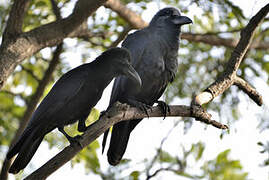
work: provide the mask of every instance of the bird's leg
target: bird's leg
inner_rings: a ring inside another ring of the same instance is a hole
[[[91,111],[91,109],[89,112],[85,113],[83,117],[79,119],[78,126],[78,131],[81,132],[85,132],[87,130],[87,126],[86,126],[85,122],[87,119]]]
[[[78,126],[78,130],[79,132],[83,132],[86,131],[87,128],[85,122],[88,116],[86,117],[82,117],[84,118],[79,119]]]
[[[66,137],[70,144],[72,144],[76,143],[80,145],[82,148],[82,146],[78,140],[78,138],[82,137],[81,136],[77,136],[73,137],[69,136],[64,130],[64,127],[58,127],[58,130]]]
[[[152,110],[152,106],[146,104],[138,101],[136,100],[131,99],[127,99],[126,103],[130,105],[140,109],[141,111],[145,112],[148,118],[149,118],[149,115],[147,110],[149,109]]]
[[[58,127],[58,129],[67,139],[70,143],[70,145],[73,140],[73,137],[69,136],[64,130],[64,127]]]
[[[163,120],[164,119],[165,119],[167,114],[170,113],[170,109],[169,105],[168,105],[163,101],[159,101],[159,100],[155,103],[158,103],[158,107],[159,105],[161,109],[164,116]]]

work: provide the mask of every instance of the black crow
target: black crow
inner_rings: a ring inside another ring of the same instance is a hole
[[[142,79],[142,87],[137,91],[133,82],[124,77],[119,77],[115,80],[112,91],[109,108],[114,102],[118,101],[129,104],[144,110],[150,107],[156,102],[163,107],[165,113],[167,106],[165,103],[158,100],[166,88],[169,82],[172,82],[178,69],[178,63],[177,56],[178,54],[180,30],[182,25],[192,23],[191,19],[185,16],[182,16],[178,10],[172,7],[170,8],[165,8],[159,11],[152,19],[148,27],[137,31],[127,36],[127,37],[121,45],[131,51],[131,63]],[[110,144],[107,154],[109,163],[112,165],[117,165],[120,161],[127,147],[130,134],[135,127],[143,119],[138,119],[134,120],[120,122],[113,126]],[[105,146],[108,131],[105,132],[103,140],[103,151]]]
[[[130,54],[128,50],[123,48],[112,48],[103,53],[92,62],[84,64],[71,70],[65,74],[58,80],[50,91],[40,104],[32,116],[28,125],[14,146],[8,151],[7,158],[9,159],[18,154],[15,160],[8,171],[11,173],[17,173],[27,165],[33,156],[40,144],[46,134],[57,128],[64,134],[71,143],[75,140],[64,131],[64,126],[74,123],[78,120],[78,131],[84,132],[86,129],[85,121],[92,109],[100,99],[105,88],[109,84],[113,78],[121,75],[125,75],[131,79],[137,89],[141,86],[141,79],[130,63]]]

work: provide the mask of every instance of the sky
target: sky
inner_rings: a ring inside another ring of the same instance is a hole
[[[170,153],[176,155],[181,151],[180,144],[184,144],[188,149],[192,144],[201,141],[206,142],[206,148],[204,153],[203,160],[208,160],[213,159],[221,152],[227,149],[232,149],[230,157],[234,159],[240,159],[241,163],[244,167],[244,171],[249,172],[249,178],[256,180],[269,180],[269,168],[264,168],[260,166],[266,157],[258,152],[261,150],[257,144],[258,140],[264,142],[269,139],[268,133],[264,132],[259,132],[257,129],[258,123],[256,119],[257,113],[261,112],[263,108],[257,106],[245,95],[240,93],[240,113],[243,119],[236,122],[230,128],[230,134],[225,135],[223,139],[220,139],[221,130],[205,125],[199,122],[195,122],[188,133],[184,135],[183,126],[181,122],[173,131],[163,146],[164,150],[169,150]],[[160,140],[167,135],[168,131],[172,128],[177,118],[167,118],[163,120],[159,118],[152,118],[148,119],[144,119],[142,123],[136,127],[131,136],[127,151],[124,157],[138,162],[142,161],[145,157],[151,157],[156,153],[156,149],[160,144]],[[101,178],[91,175],[85,174],[83,165],[78,164],[73,168],[67,163],[47,179],[52,180],[56,180],[60,179],[71,180],[75,179],[86,180],[86,179],[97,180]],[[60,151],[56,148],[49,149],[47,144],[43,141],[32,161],[33,168],[38,168]],[[252,0],[244,1],[234,0],[233,2],[241,7],[248,18],[252,16],[269,1],[264,0]],[[101,99],[95,107],[100,111],[105,110],[108,104],[112,83],[105,90]],[[147,9],[142,15],[143,19],[149,22],[153,15],[158,11],[159,5],[155,3],[150,3]],[[263,95],[264,99],[269,99],[269,88],[265,82],[259,81],[255,86],[259,92]],[[65,55],[72,67],[78,66],[81,62],[72,60],[76,57],[80,50],[77,49]],[[105,154],[99,158],[103,170],[109,167],[108,165]],[[184,104],[189,105],[183,100],[177,99],[171,104]],[[71,46],[76,41],[68,38],[65,42]],[[32,170],[32,166],[25,169],[25,174],[30,174]],[[168,175],[165,173],[157,178],[160,179],[167,179]],[[105,8],[100,8],[97,12],[102,13]],[[194,15],[190,12],[186,15],[191,17]],[[195,167],[199,173],[199,163]],[[186,178],[177,177],[178,180],[185,180]],[[215,113],[210,111],[214,117],[218,117]],[[198,13],[194,7],[192,13]],[[97,53],[92,55],[92,57],[97,56]],[[100,148],[97,154],[101,154]],[[101,143],[102,136],[99,139]],[[194,162],[191,163],[195,166]],[[162,3],[160,6],[162,8]]]

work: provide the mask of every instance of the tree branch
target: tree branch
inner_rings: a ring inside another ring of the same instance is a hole
[[[156,176],[158,172],[157,171],[154,172],[157,172],[156,174],[154,173],[150,175],[150,170],[152,170],[152,168],[156,162],[158,158],[162,158],[162,153],[161,153],[163,150],[162,151],[163,145],[168,138],[172,132],[176,127],[179,123],[179,121],[177,121],[174,125],[172,129],[169,130],[167,134],[162,140],[160,144],[160,146],[157,150],[157,153],[156,154],[151,161],[149,165],[146,169],[146,174],[147,178],[145,179],[149,179],[155,176],[155,174]],[[162,169],[162,168],[163,167],[159,168]]]
[[[121,104],[117,102],[98,120],[89,126],[83,135],[78,139],[78,143],[72,144],[65,148],[45,164],[30,175],[25,180],[31,180],[38,179],[42,180],[47,178],[51,174],[70,160],[81,150],[92,142],[102,134],[109,128],[115,124],[121,121],[144,118],[147,117],[147,114],[138,109],[133,107],[129,107],[129,106],[125,104]],[[200,112],[196,111],[192,112],[190,106],[179,105],[174,106],[170,106],[170,112],[166,115],[169,116],[194,117],[203,118],[207,116],[207,113],[204,114]],[[161,110],[159,106],[155,106],[148,113],[150,117],[162,117],[163,115]]]
[[[6,39],[2,43],[0,49],[0,89],[1,89],[8,76],[13,72],[17,64],[26,58],[31,56],[36,52],[45,47],[57,45],[57,44],[61,43],[64,38],[68,37],[77,30],[79,29],[81,24],[99,7],[107,0],[94,1],[96,0],[78,0],[71,15],[63,19],[57,20],[49,24],[43,25],[28,32],[22,33],[12,39],[10,39],[5,33],[2,39]]]
[[[149,175],[147,175],[146,180],[148,180],[155,177],[156,176],[161,172],[164,171],[170,171],[175,173],[176,174],[181,173],[183,172],[178,172],[180,171],[174,169],[171,167],[164,168],[162,167],[156,170],[155,171],[153,174]]]
[[[145,28],[149,24],[143,20],[137,13],[128,8],[118,0],[109,0],[105,3],[105,7],[109,8],[114,11],[120,16],[127,22],[129,23],[132,28],[137,29]],[[202,34],[186,33],[182,33],[181,35],[181,39],[185,39],[192,42],[200,42],[216,46],[223,46],[233,48],[237,45],[238,41],[234,39],[230,38],[223,38],[219,37],[215,32],[215,34],[209,33],[211,34]],[[265,50],[269,50],[269,42],[262,42],[256,41],[252,43],[250,48],[260,49]],[[237,31],[239,30],[234,30]]]
[[[170,112],[167,116],[195,117],[196,119],[220,128],[227,129],[227,126],[219,123],[211,119],[211,115],[207,113],[200,107],[194,105],[201,105],[211,100],[218,95],[222,93],[229,87],[234,83],[234,79],[236,76],[236,72],[251,42],[253,37],[254,31],[259,24],[267,14],[269,10],[269,4],[261,9],[250,21],[246,28],[242,31],[240,40],[231,56],[226,69],[220,78],[216,80],[216,82],[209,86],[205,92],[206,96],[201,95],[203,100],[199,99],[199,95],[195,97],[191,107],[185,106],[170,106]],[[93,141],[110,127],[119,122],[125,120],[138,119],[143,118],[148,116],[145,113],[135,108],[131,108],[127,105],[122,105],[117,103],[97,121],[88,127],[86,132],[82,135],[77,144],[72,144],[63,150],[41,167],[26,178],[27,180],[36,179],[44,179],[55,171],[71,159],[82,149]],[[153,107],[151,112],[149,112],[149,117],[161,117],[162,113],[159,107]]]
[[[241,90],[247,94],[257,105],[261,106],[263,103],[262,96],[257,92],[255,88],[254,88],[247,82],[243,79],[237,76],[236,76],[234,80],[234,85],[235,85]]]
[[[231,85],[235,84],[244,92],[248,94],[250,98],[254,100],[258,105],[262,105],[262,98],[257,91],[253,88],[246,82],[242,79],[236,76],[236,73],[238,69],[240,64],[244,57],[251,43],[254,36],[254,32],[257,27],[263,20],[269,11],[269,4],[265,5],[254,17],[252,17],[247,25],[241,32],[241,37],[237,45],[232,53],[224,71],[215,82],[210,85],[205,91],[194,97],[192,103],[192,107],[196,106],[196,105],[200,106],[212,100],[217,96],[221,94],[228,89]]]
[[[110,45],[110,48],[115,47],[125,38],[130,30],[131,30],[133,29],[129,26],[128,26],[126,27],[125,27],[123,31],[119,34],[118,38]]]
[[[18,139],[20,135],[21,135],[27,124],[39,101],[42,96],[47,85],[50,81],[52,74],[56,68],[56,67],[59,62],[60,58],[59,59],[60,54],[62,51],[62,44],[61,44],[59,45],[58,45],[53,55],[53,57],[50,63],[48,68],[45,73],[43,79],[39,81],[39,84],[34,94],[31,98],[20,122],[19,127],[16,132],[10,144],[10,147],[13,146]],[[3,163],[0,175],[0,179],[3,180],[7,180],[8,175],[8,171],[11,164],[11,159],[6,159],[5,157],[4,163]]]
[[[136,29],[140,29],[145,27],[148,26],[148,23],[143,20],[137,13],[128,8],[118,0],[109,0],[103,5],[107,8],[109,8],[114,11],[126,21],[134,28]]]
[[[42,80],[37,79],[39,83],[35,93],[34,94],[27,105],[27,109],[26,109],[22,118],[20,122],[19,127],[16,132],[15,135],[10,144],[10,148],[11,147],[15,144],[19,137],[22,133],[26,126],[38,103],[44,92],[46,87],[50,81],[53,73],[60,61],[60,55],[63,49],[63,43],[62,43],[58,45],[53,53],[53,55],[52,60],[51,60]],[[8,178],[8,171],[10,167],[11,163],[12,160],[10,159],[5,158],[4,162],[1,169],[0,178],[2,180],[7,180]],[[51,0],[53,11],[56,17],[57,20],[62,19],[60,12],[60,10],[54,0]],[[37,78],[32,72],[31,74],[32,76]]]
[[[212,94],[213,98],[221,94],[234,83],[234,80],[236,76],[236,73],[242,60],[250,45],[254,36],[254,32],[258,25],[262,22],[264,18],[267,14],[269,10],[269,4],[268,4],[260,10],[254,17],[252,17],[248,24],[241,32],[241,37],[237,45],[232,53],[230,58],[225,69],[225,70],[216,81],[207,88],[207,92],[208,91]]]
[[[22,26],[25,13],[29,6],[30,2],[29,0],[15,0],[11,9],[10,14],[9,12],[9,17],[7,21],[7,25],[3,34],[3,43],[5,38],[6,39],[13,38],[22,32]]]
[[[181,36],[182,39],[185,39],[192,42],[200,42],[214,46],[223,46],[227,47],[232,48],[236,47],[238,40],[231,38],[222,38],[215,34],[202,34],[186,33],[182,33]],[[250,48],[264,50],[269,50],[269,42],[265,42],[255,41],[251,43]]]
[[[53,12],[57,20],[63,19],[62,18],[61,13],[59,8],[56,2],[54,1],[56,0],[50,0],[50,4],[51,2]]]

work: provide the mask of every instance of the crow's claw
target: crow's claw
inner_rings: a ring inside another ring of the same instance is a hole
[[[146,104],[142,102],[136,101],[138,100],[128,99],[128,101],[126,103],[130,105],[139,109],[145,113],[146,113],[146,114],[149,119],[148,109],[150,109],[152,112],[152,106]]]
[[[163,101],[159,101],[155,102],[158,103],[158,107],[159,105],[161,109],[164,116],[163,120],[164,119],[165,119],[168,113],[169,114],[171,112],[170,109],[169,105],[168,105]]]
[[[82,149],[83,147],[84,146],[80,143],[79,139],[83,138],[79,135],[77,135],[77,136],[69,138],[68,140],[71,145],[74,144],[78,144]]]
[[[137,109],[138,108],[145,113],[146,113],[147,117],[149,118],[148,110],[149,108],[152,112],[152,107],[146,104],[140,102],[136,104]]]
[[[99,120],[103,115],[106,115],[104,114],[108,111],[105,110],[103,111],[101,111],[99,116]]]
[[[70,144],[70,145],[74,144],[78,144],[82,149],[83,147],[79,140],[79,139],[82,137],[78,135],[74,137],[69,136],[66,132],[65,132],[63,127],[58,127],[58,130],[66,137]]]

